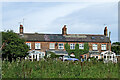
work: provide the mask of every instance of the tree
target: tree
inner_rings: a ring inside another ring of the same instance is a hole
[[[112,43],[112,45],[111,50],[117,54],[120,55],[120,42],[116,42]]]
[[[18,35],[19,34],[14,33],[11,29],[9,32],[9,30],[5,32],[2,32],[2,41],[5,46],[2,48],[2,57],[3,61],[4,59],[8,59],[11,63],[13,57],[14,60],[16,60],[16,58],[20,57],[20,59],[25,57],[25,56],[29,54],[27,53],[29,49],[29,47],[25,44],[25,40],[20,38]]]

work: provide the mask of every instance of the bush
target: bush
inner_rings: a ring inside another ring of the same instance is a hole
[[[46,58],[45,56],[46,59],[47,55],[50,55],[51,60],[52,59],[56,58],[56,54],[53,52],[47,52]]]

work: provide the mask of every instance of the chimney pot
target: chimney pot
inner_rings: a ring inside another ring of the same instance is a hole
[[[64,27],[62,29],[62,35],[67,35],[67,29],[65,24]]]
[[[20,24],[20,34],[23,34],[23,26],[24,25]]]
[[[107,27],[107,25],[104,30],[104,34],[107,38],[108,35],[107,30],[108,32]]]

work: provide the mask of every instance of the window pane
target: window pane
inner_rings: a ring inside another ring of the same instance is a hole
[[[31,48],[31,43],[26,43],[29,47],[30,50]]]
[[[101,46],[101,50],[106,50],[106,44],[102,44]]]
[[[97,50],[97,44],[93,44],[93,50]]]
[[[70,49],[75,49],[75,44],[73,43],[70,44]]]
[[[64,47],[63,43],[59,43],[58,48],[59,49],[64,49]]]
[[[40,43],[35,43],[35,49],[40,49]]]
[[[84,49],[84,44],[79,44],[79,49]]]
[[[49,45],[49,49],[55,49],[55,43],[50,43]]]

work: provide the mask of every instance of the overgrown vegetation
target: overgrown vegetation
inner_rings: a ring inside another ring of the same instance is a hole
[[[82,66],[81,68],[81,63],[80,61],[76,62],[70,62],[72,61],[68,62],[70,61],[63,62],[59,60],[55,60],[49,59],[50,60],[45,61],[47,60],[36,61],[32,62],[33,61],[23,61],[25,60],[13,62],[12,63],[5,61],[3,61],[2,68],[2,78],[118,78],[118,68],[117,64],[113,64],[111,63],[105,64],[102,62],[95,62],[97,61],[91,62],[93,61],[89,62],[84,62],[83,61]]]
[[[89,52],[89,48],[88,43],[84,43],[84,49],[79,49],[79,44],[77,44],[75,45],[75,49],[70,49],[70,46],[67,42],[65,45],[65,48],[69,55],[73,52],[74,54],[75,52],[75,57],[79,59],[80,57],[80,55],[85,54]]]

